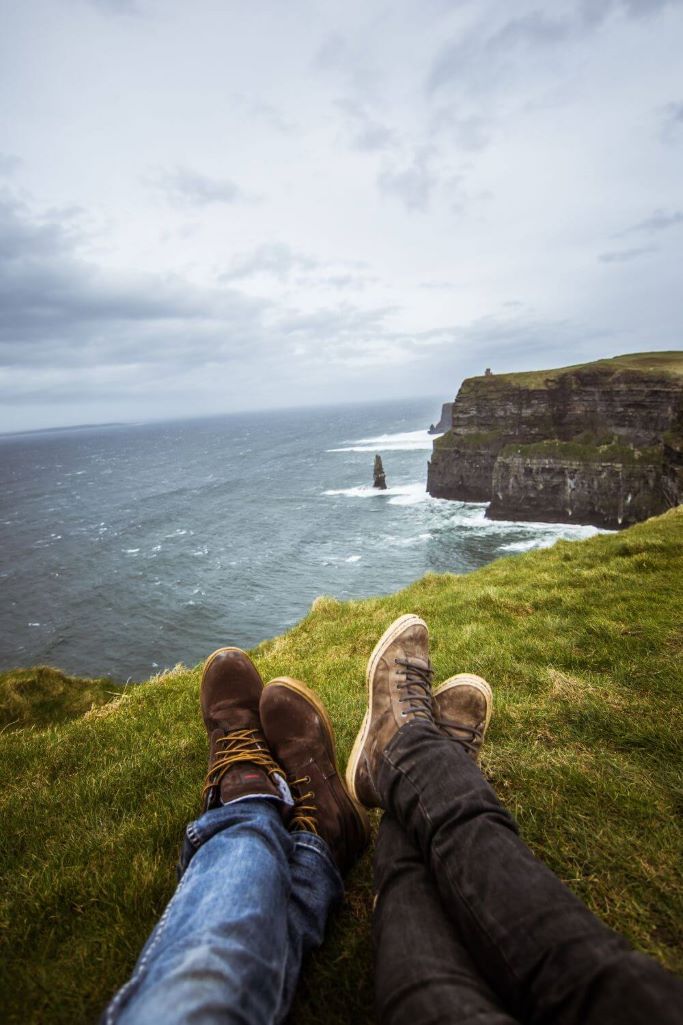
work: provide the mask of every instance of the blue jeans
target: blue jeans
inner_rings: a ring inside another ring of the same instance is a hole
[[[305,954],[322,943],[329,911],[343,894],[343,883],[324,840],[309,832],[288,832],[282,821],[277,801],[256,798],[242,800],[207,812],[187,827],[182,863],[187,866],[176,891],[144,947],[130,980],[117,992],[103,1015],[102,1025],[188,1025],[193,1022],[250,1025],[281,1023],[289,1011]]]

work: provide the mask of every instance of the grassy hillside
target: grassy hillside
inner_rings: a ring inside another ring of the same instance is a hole
[[[627,354],[611,358],[546,370],[493,374],[491,378],[482,376],[489,387],[495,388],[498,383],[514,385],[523,388],[541,388],[545,386],[545,382],[559,377],[568,372],[588,369],[596,371],[612,372],[621,370],[655,374],[660,377],[683,377],[683,351],[671,350],[664,351]],[[480,377],[467,379],[480,381]]]
[[[94,679],[84,679],[68,676],[60,671],[46,666],[0,672],[0,730],[18,729],[29,726],[43,727],[69,720],[107,703],[122,693],[122,685],[114,684],[107,678]]]
[[[319,598],[308,616],[290,631],[252,652],[265,679],[283,673],[298,676],[317,689],[329,706],[344,762],[363,712],[365,661],[379,634],[399,614],[414,610],[430,623],[437,680],[463,669],[483,674],[494,686],[495,708],[484,766],[500,796],[516,815],[529,845],[607,922],[673,969],[683,970],[682,796],[683,508],[625,531],[501,560],[469,576],[429,575],[394,596],[346,603]],[[196,708],[200,668],[173,670],[71,720],[45,729],[23,728],[0,735],[2,830],[0,905],[0,1000],[7,1023],[89,1023],[131,969],[143,941],[174,889],[174,860],[185,821],[196,814],[207,746]],[[293,1018],[296,1023],[372,1022],[370,858],[368,854],[352,875],[347,903],[332,924],[326,946],[306,968]]]

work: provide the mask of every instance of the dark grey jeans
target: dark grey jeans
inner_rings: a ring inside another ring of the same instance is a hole
[[[519,837],[516,826],[477,767],[461,747],[429,723],[416,720],[403,727],[384,751],[377,786],[387,811],[381,823],[375,855],[376,906],[374,920],[377,1006],[383,1025],[421,1025],[443,1023],[566,1025],[679,1025],[683,1022],[683,982],[650,958],[633,950],[626,940],[602,924],[547,867],[535,858]]]

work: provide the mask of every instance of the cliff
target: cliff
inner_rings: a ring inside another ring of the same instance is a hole
[[[638,522],[678,504],[683,498],[683,352],[634,354],[556,370],[471,378],[464,381],[453,405],[451,430],[435,441],[428,472],[428,491],[432,496],[465,501],[491,502],[487,514],[490,518],[586,523],[615,528]]]
[[[431,424],[428,433],[431,434],[442,434],[450,429],[452,421],[452,416],[453,402],[447,402],[442,404],[440,419],[436,425]]]

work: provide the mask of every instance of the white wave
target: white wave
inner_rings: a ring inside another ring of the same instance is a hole
[[[392,497],[389,500],[389,504],[407,506],[411,506],[425,502],[432,501],[431,496],[427,493],[425,484],[422,482],[387,489],[387,493],[391,493]]]
[[[341,489],[332,489],[322,492],[326,496],[343,496],[362,498],[378,496],[385,493],[368,485],[364,485]]]
[[[503,522],[506,531],[515,528],[522,530],[534,529],[536,533],[534,537],[528,537],[499,546],[501,551],[520,552],[550,547],[560,540],[583,540],[603,532],[605,532],[596,527],[588,525],[529,523],[510,523],[506,521],[497,521]]]
[[[41,625],[40,623],[36,622],[29,622],[27,625],[30,627],[40,627]]]
[[[362,499],[366,498],[387,499],[390,504],[405,505],[412,505],[420,502],[432,500],[426,491],[424,482],[417,482],[403,485],[399,485],[382,490],[369,485],[354,486],[349,488],[326,490],[323,494],[327,496],[342,496]]]
[[[432,537],[431,533],[423,533],[416,536],[411,536],[404,538],[397,538],[392,536],[388,536],[383,540],[392,547],[409,547],[423,543]]]
[[[543,547],[548,546],[544,543],[540,542],[538,538],[533,538],[524,540],[513,542],[499,546],[501,551],[520,552],[530,550],[537,547]]]
[[[355,563],[361,560],[362,556],[355,554],[357,555],[352,555],[347,557],[345,560],[346,563]]]
[[[327,450],[329,452],[361,452],[394,451],[409,451],[428,450],[432,449],[433,436],[429,435],[427,429],[414,431],[380,435],[375,437],[363,438],[347,442],[342,446]]]
[[[125,554],[129,554],[133,555],[138,554],[140,550],[139,548],[134,548],[136,549],[127,549],[123,550]]]

